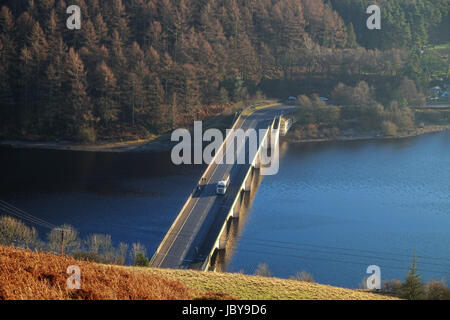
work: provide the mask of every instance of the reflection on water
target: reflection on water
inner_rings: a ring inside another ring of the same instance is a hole
[[[252,178],[250,191],[244,193],[243,204],[239,212],[239,218],[233,218],[229,220],[226,229],[226,245],[224,249],[216,250],[212,258],[212,264],[209,270],[222,271],[226,271],[228,265],[232,259],[235,247],[236,247],[242,234],[242,232],[247,222],[247,216],[248,214],[263,178],[260,174],[260,170],[256,168],[256,171]],[[288,145],[286,143],[280,144],[279,151],[279,156],[282,158],[288,149]]]
[[[304,269],[312,274],[317,282],[348,287],[358,287],[369,265],[380,265],[383,280],[395,278],[403,279],[415,248],[419,256],[419,270],[423,272],[424,279],[450,277],[450,132],[402,140],[339,142],[298,145],[283,143],[280,148],[280,172],[274,176],[259,177],[253,181],[253,191],[245,197],[245,207],[239,219],[233,219],[229,226],[227,247],[218,254],[215,266],[217,270],[253,273],[259,263],[266,262],[275,276],[287,278]],[[131,243],[139,241],[147,247],[148,255],[152,255],[172,223],[204,169],[202,166],[175,166],[171,164],[169,153],[126,153],[120,154],[38,150],[23,150],[0,148],[1,166],[0,198],[32,214],[57,225],[68,223],[80,231],[82,237],[92,233],[110,233],[115,243],[122,242]],[[47,230],[39,229],[42,238]]]
[[[366,268],[372,264],[380,265],[383,279],[403,279],[410,262],[414,248],[419,256],[419,268],[424,274],[424,279],[450,277],[450,132],[409,139],[385,141],[334,142],[302,145],[284,144],[286,150],[281,158],[279,175],[264,177],[247,216],[247,220],[226,271],[253,273],[259,263],[266,262],[274,275],[287,278],[303,270],[310,272],[318,282],[348,287],[358,287],[365,276]]]
[[[225,271],[228,264],[232,258],[234,250],[247,221],[247,215],[262,179],[259,173],[259,169],[257,169],[255,174],[252,179],[250,191],[244,193],[243,202],[241,207],[239,210],[239,218],[230,218],[226,227],[226,244],[224,249],[216,251],[212,259],[212,264],[209,270],[221,271]]]
[[[200,166],[175,166],[171,164],[170,153],[103,153],[39,150],[25,150],[0,148],[0,156],[2,160],[1,173],[0,198],[38,217],[57,225],[67,223],[74,226],[84,238],[89,233],[111,233],[114,243],[125,242],[129,244],[140,241],[147,247],[148,254],[152,255],[180,209],[184,203],[204,168]],[[42,239],[48,230],[38,228]]]

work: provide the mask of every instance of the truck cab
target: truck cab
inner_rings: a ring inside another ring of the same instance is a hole
[[[230,174],[226,174],[222,179],[217,182],[216,191],[217,194],[220,195],[224,195],[226,192],[229,185],[230,180],[229,175]]]

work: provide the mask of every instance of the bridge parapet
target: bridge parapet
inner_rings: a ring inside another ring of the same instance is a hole
[[[223,150],[228,140],[232,134],[230,133],[235,130],[239,123],[242,119],[242,115],[246,110],[250,109],[250,107],[243,110],[234,121],[233,125],[231,129],[227,134],[222,144],[219,149],[216,153],[191,193],[186,201],[163,239],[154,254],[150,262],[151,266],[159,267],[162,262],[170,249],[170,244],[169,246],[166,253],[162,253],[164,247],[168,245],[171,240],[171,236],[176,235],[182,227],[184,223],[189,216],[190,211],[188,210],[188,206],[193,199],[197,191],[197,186],[203,184],[204,182],[209,183],[211,178],[214,171],[214,168],[217,164],[217,157],[223,155]]]
[[[244,202],[244,193],[251,191],[252,182],[255,175],[260,173],[261,167],[261,157],[263,152],[267,153],[269,148],[271,152],[278,152],[279,137],[280,131],[281,117],[276,117],[268,128],[264,136],[261,140],[258,150],[250,164],[250,165],[237,194],[228,212],[227,217],[222,228],[218,234],[217,239],[214,245],[205,260],[201,268],[204,271],[209,270],[211,266],[213,257],[215,254],[216,250],[221,250],[225,249],[227,238],[227,226],[231,218],[239,218]]]
[[[239,218],[250,196],[250,191],[255,188],[253,183],[260,174],[264,175],[268,163],[271,159],[274,151],[278,151],[278,146],[281,118],[277,117],[273,119],[267,130],[262,132],[258,138],[259,144],[254,146],[250,156],[254,159],[248,159],[247,165],[236,167],[222,163],[218,157],[228,154],[223,150],[230,145],[230,139],[239,128],[257,126],[261,123],[255,125],[255,120],[267,122],[267,118],[262,114],[275,114],[271,111],[253,116],[241,114],[235,119],[231,130],[227,130],[225,139],[204,172],[157,249],[151,260],[151,265],[155,267],[182,268],[191,268],[208,270],[211,264],[211,260],[217,250],[223,250],[227,244],[231,219]],[[220,203],[211,198],[215,181],[224,174],[234,172],[233,183],[225,203],[219,210]],[[200,197],[197,191],[197,185],[204,185],[206,189]],[[233,147],[233,152],[241,157],[240,146],[235,152]],[[270,152],[271,158],[263,157],[263,154],[267,156]],[[211,214],[205,210],[211,210],[215,215]]]
[[[295,120],[293,116],[289,117],[282,117],[281,119],[280,132],[281,136],[285,136],[295,122]]]

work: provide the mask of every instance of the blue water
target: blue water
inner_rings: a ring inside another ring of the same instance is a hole
[[[0,198],[29,213],[55,225],[69,224],[79,231],[80,237],[84,239],[90,234],[97,233],[112,235],[113,244],[118,245],[121,241],[130,245],[138,241],[146,247],[148,256],[152,256],[198,180],[204,168],[200,166],[176,166],[171,163],[169,153],[101,153],[45,150],[15,149],[0,148],[0,157],[2,161],[0,172],[2,179],[0,186]],[[50,230],[34,225],[43,241]]]
[[[243,229],[227,267],[228,271],[253,274],[259,263],[266,262],[275,276],[287,278],[302,270],[310,272],[318,283],[355,288],[359,287],[368,266],[373,264],[381,266],[382,279],[403,279],[415,248],[424,280],[450,278],[450,132],[402,140],[380,141],[334,142],[313,144],[282,144],[280,170],[277,175],[264,177],[246,217]],[[118,154],[37,150],[23,150],[0,148],[1,166],[0,198],[38,217],[57,225],[65,223],[73,225],[83,238],[91,233],[106,233],[111,235],[115,244],[139,242],[145,244],[149,257],[153,254],[204,169],[200,166],[176,167],[170,163],[170,153],[149,154],[131,153]],[[38,228],[41,238],[45,240],[46,229]]]
[[[417,250],[419,270],[423,272],[423,279],[450,277],[450,133],[441,133],[403,140],[381,141],[334,142],[304,145],[283,145],[279,174],[264,178],[255,197],[240,239],[227,271],[253,273],[259,263],[267,263],[274,275],[287,278],[302,270],[309,272],[317,282],[334,285],[355,288],[359,287],[368,266],[373,264],[381,267],[382,279],[403,279],[410,263],[413,250]]]

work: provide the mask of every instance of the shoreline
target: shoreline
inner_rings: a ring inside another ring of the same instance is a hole
[[[170,135],[167,140],[165,135],[156,139],[143,139],[127,141],[106,142],[93,144],[86,144],[70,141],[48,142],[44,141],[40,142],[21,140],[4,140],[0,141],[0,147],[4,147],[16,149],[36,149],[49,150],[70,151],[93,152],[109,152],[113,153],[132,152],[162,152],[171,150]]]
[[[115,153],[132,152],[163,152],[170,151],[174,143],[170,141],[169,135],[153,139],[145,140],[145,139],[129,141],[111,142],[100,143],[91,145],[68,141],[52,142],[35,142],[20,140],[6,140],[0,141],[0,147],[4,147],[18,149],[34,149],[51,150],[70,151],[93,152],[111,152]],[[350,136],[339,136],[332,138],[302,139],[300,140],[288,135],[282,139],[292,143],[302,144],[318,142],[345,141],[380,140],[386,140],[401,139],[415,137],[427,134],[436,133],[450,130],[450,124],[446,125],[432,125],[417,129],[411,132],[394,136],[383,136],[376,134],[365,134]]]
[[[408,133],[400,134],[393,136],[383,136],[379,134],[363,134],[351,136],[339,136],[331,138],[304,139],[297,139],[294,137],[287,135],[284,139],[290,143],[303,144],[318,142],[346,141],[353,141],[376,140],[395,140],[409,138],[417,137],[422,135],[442,132],[446,131],[450,131],[450,124],[446,125],[431,125],[427,127],[415,129],[414,131]]]

